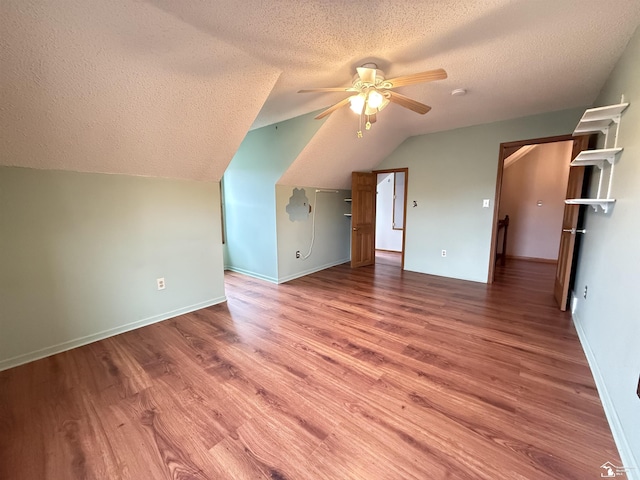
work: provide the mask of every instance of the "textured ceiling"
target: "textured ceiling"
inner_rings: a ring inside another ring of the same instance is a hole
[[[369,0],[293,2],[289,0],[113,1],[91,0],[1,0],[1,39],[0,164],[208,180],[219,179],[248,130],[321,109],[343,98],[343,94],[296,94],[299,88],[348,85],[356,66],[374,60],[390,77],[442,67],[448,71],[448,80],[401,88],[400,92],[434,107],[425,117],[392,105],[379,115],[379,122],[359,141],[355,136],[357,117],[346,108],[332,114],[278,183],[343,188],[351,170],[373,169],[408,136],[591,104],[640,21],[639,0],[604,2],[600,0],[527,0],[429,1]],[[451,97],[452,88],[469,89],[465,97]]]
[[[379,119],[368,132],[363,129],[363,137],[358,139],[356,133],[360,118],[347,108],[342,108],[331,114],[294,162],[277,183],[285,185],[306,185],[305,181],[312,181],[312,185],[321,188],[351,189],[351,171],[369,171],[403,142],[407,135],[394,124],[392,109],[402,109],[395,105],[391,105],[379,115]]]
[[[1,150],[0,164],[42,168],[208,180],[220,178],[278,79],[281,71],[227,42],[209,35],[153,6],[141,2],[85,0],[77,1],[50,1],[2,0],[2,49],[0,54],[2,94],[0,106]]]

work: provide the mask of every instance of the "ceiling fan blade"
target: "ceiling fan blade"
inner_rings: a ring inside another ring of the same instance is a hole
[[[376,78],[377,70],[373,68],[363,67],[358,67],[356,69],[361,81],[364,83],[366,83],[374,85]]]
[[[389,100],[394,103],[420,114],[425,114],[432,109],[430,106],[423,104],[401,94],[394,92],[389,91]]]
[[[447,72],[443,69],[436,69],[428,71],[389,79],[385,79],[385,84],[391,84],[390,88],[394,88],[409,85],[426,82],[445,79],[447,78]]]
[[[347,105],[350,101],[350,97],[348,97],[335,104],[315,117],[315,119],[321,119],[327,116],[343,106]]]
[[[316,88],[299,90],[298,93],[322,92],[343,92],[352,90],[352,87],[332,87],[328,88]]]

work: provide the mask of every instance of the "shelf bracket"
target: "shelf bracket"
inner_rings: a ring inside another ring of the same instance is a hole
[[[630,104],[624,102],[624,95],[619,104],[593,108],[586,110],[575,129],[573,135],[589,133],[604,133],[604,148],[580,152],[572,162],[570,166],[596,166],[599,170],[598,188],[596,198],[566,199],[565,203],[571,205],[590,205],[596,213],[600,207],[604,213],[608,213],[610,206],[617,202],[611,196],[616,162],[623,149],[617,145],[622,114]],[[606,198],[602,198],[606,161],[610,165]],[[613,136],[613,147],[609,147],[610,132]],[[615,132],[610,130],[615,124]]]

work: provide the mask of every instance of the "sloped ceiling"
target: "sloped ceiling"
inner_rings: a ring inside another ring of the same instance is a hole
[[[377,165],[406,139],[407,133],[394,124],[394,115],[381,115],[388,112],[386,108],[381,114],[379,121],[373,126],[374,130],[367,132],[363,129],[363,138],[358,138],[356,134],[360,118],[347,108],[342,108],[330,115],[322,126],[277,183],[284,185],[308,185],[312,181],[311,185],[322,188],[351,189],[351,171],[368,171]]]
[[[141,2],[88,0],[58,1],[2,0],[2,41],[1,66],[2,100],[0,110],[2,147],[0,164],[27,167],[207,180],[220,179],[282,71],[227,42],[209,35],[153,6]]]
[[[516,163],[524,158],[530,153],[531,153],[535,150],[540,148],[541,144],[535,144],[533,145],[526,145],[520,148],[506,158],[504,159],[503,168],[506,169],[512,166]]]
[[[390,77],[442,67],[450,74],[447,80],[402,88],[398,91],[434,107],[425,117],[391,104],[363,139],[356,139],[358,117],[345,108],[331,115],[279,183],[342,188],[351,171],[373,169],[408,136],[591,104],[640,20],[640,1],[603,2],[599,0],[515,0],[440,1],[364,0],[316,2],[292,2],[288,0],[203,0],[199,1],[3,0],[0,5],[2,99],[0,103],[1,164],[22,166],[210,180],[218,180],[249,129],[269,125],[329,106],[344,94],[296,94],[301,87],[348,86],[356,66],[372,60]],[[469,91],[465,97],[451,97],[450,91],[461,86]]]

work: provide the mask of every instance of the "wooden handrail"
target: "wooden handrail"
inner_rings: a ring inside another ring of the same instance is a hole
[[[509,220],[509,216],[507,214],[504,219],[498,219],[498,231],[496,237],[496,254],[495,258],[496,264],[500,259],[500,263],[503,267],[506,262],[506,255],[507,243]],[[502,252],[498,252],[498,247],[500,235],[500,230],[504,228],[502,240]]]

